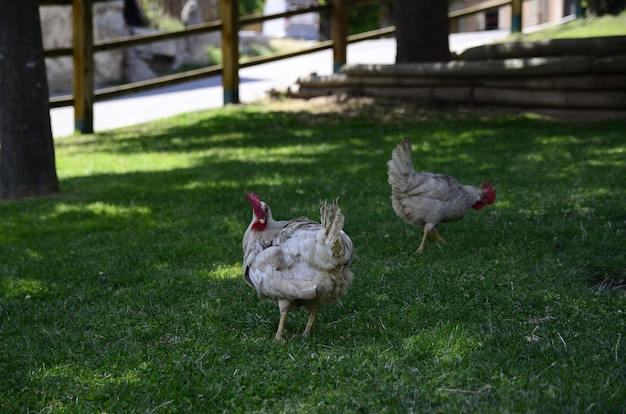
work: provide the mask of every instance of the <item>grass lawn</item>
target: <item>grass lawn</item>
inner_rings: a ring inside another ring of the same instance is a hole
[[[343,113],[330,106],[314,106],[312,111],[280,105],[249,105],[195,113],[94,135],[67,137],[56,141],[57,168],[63,190],[59,196],[0,203],[0,412],[138,412],[317,412],[321,413],[384,412],[624,412],[626,408],[626,121],[558,122],[529,115],[471,115],[455,108],[429,109],[363,100],[346,102]],[[259,300],[241,277],[241,237],[252,215],[243,190],[254,191],[270,204],[277,219],[304,215],[318,220],[318,200],[338,197],[355,247],[354,284],[340,303],[323,307],[308,339],[300,336],[308,315],[304,308],[289,313],[283,344],[273,340],[280,313],[273,303]],[[385,170],[392,148],[406,135],[412,138],[416,168],[448,173],[471,185],[489,179],[499,192],[495,205],[439,227],[447,245],[428,240],[423,256],[414,255],[422,233],[393,215]]]
[[[626,10],[618,15],[590,16],[583,18],[579,18],[562,24],[549,26],[537,31],[528,33],[512,35],[507,41],[514,40],[536,40],[547,39],[580,38],[606,36],[626,36]]]

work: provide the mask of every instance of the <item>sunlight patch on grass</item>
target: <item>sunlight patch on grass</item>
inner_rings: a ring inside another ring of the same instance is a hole
[[[0,280],[0,292],[3,292],[3,295],[8,298],[23,299],[31,299],[34,295],[48,292],[48,288],[46,284],[38,280],[19,278],[15,278],[3,276]]]
[[[588,165],[594,167],[603,167],[622,168],[626,165],[626,161],[617,159],[613,160],[603,158],[601,159],[589,159],[587,162]]]
[[[529,33],[513,35],[507,40],[530,40],[576,38],[594,37],[603,36],[615,36],[626,35],[626,11],[616,16],[608,15],[599,17],[591,16],[584,18],[580,18],[558,25],[550,26],[538,31]]]
[[[528,153],[524,158],[525,160],[537,163],[541,163],[545,161],[544,155],[542,153],[538,152],[533,152],[535,153]]]
[[[57,169],[60,180],[62,179],[103,174],[109,175],[116,174],[123,174],[139,172],[148,172],[171,171],[176,169],[193,167],[196,163],[194,158],[184,154],[167,154],[146,152],[139,154],[127,154],[123,156],[114,154],[104,153],[92,153],[88,155],[82,154],[75,157],[64,157],[60,150],[57,156]]]
[[[246,187],[249,191],[254,191],[255,186],[263,187],[264,186],[274,186],[289,185],[293,186],[301,181],[296,177],[292,177],[282,176],[275,173],[270,176],[268,171],[260,171],[260,175],[256,177],[249,177]]]
[[[146,367],[144,362],[136,368],[127,370],[120,373],[106,372],[100,372],[82,369],[78,369],[78,376],[77,373],[77,367],[69,364],[50,367],[44,367],[39,370],[37,376],[41,377],[44,381],[56,381],[60,379],[64,381],[70,379],[79,383],[81,387],[88,389],[97,389],[108,385],[135,384],[140,382],[141,378],[141,369]]]
[[[544,136],[536,138],[536,142],[543,145],[552,146],[556,145],[563,146],[567,145],[569,146],[573,145],[582,144],[583,142],[582,140],[572,135],[559,135],[557,136]]]
[[[241,184],[240,182],[235,180],[230,179],[228,180],[204,180],[202,181],[196,180],[185,183],[179,186],[175,186],[174,189],[178,189],[182,190],[193,191],[205,189],[214,189],[235,188],[239,188]]]
[[[591,188],[586,188],[583,192],[581,189],[577,189],[577,193],[582,199],[586,198],[590,200],[588,201],[595,202],[594,198],[604,198],[612,196],[614,194],[610,188],[602,187],[593,187]]]
[[[56,205],[51,213],[41,218],[56,218],[62,215],[88,212],[98,216],[122,217],[126,217],[134,215],[138,215],[143,216],[151,214],[151,208],[144,206],[126,206],[114,205],[102,202],[96,202],[83,205],[78,205],[61,203]]]
[[[451,134],[445,137],[445,141],[447,141],[447,145],[454,146],[464,144],[472,144],[476,142],[477,138],[484,134],[479,131],[473,130],[471,131],[465,131],[458,134]]]
[[[216,280],[227,279],[240,278],[242,270],[241,264],[237,263],[238,264],[223,265],[225,264],[219,265],[208,273],[208,278]]]
[[[514,208],[515,204],[514,200],[501,198],[495,201],[494,207],[497,207],[498,210],[494,210],[489,213],[497,215],[501,213],[501,209],[507,209]]]
[[[620,146],[618,147],[610,148],[606,149],[603,151],[597,151],[595,152],[599,155],[605,154],[610,155],[620,155],[618,156],[626,155],[626,146]]]
[[[520,216],[524,216],[530,218],[542,219],[545,215],[546,214],[546,210],[544,206],[542,205],[531,205],[533,206],[528,206],[528,208],[521,208],[517,211]]]
[[[278,146],[270,148],[258,147],[247,147],[233,150],[229,159],[249,162],[251,159],[258,163],[282,163],[287,162],[290,164],[298,163],[299,164],[313,164],[323,153],[331,153],[338,150],[338,146],[326,144],[320,145],[292,145]]]

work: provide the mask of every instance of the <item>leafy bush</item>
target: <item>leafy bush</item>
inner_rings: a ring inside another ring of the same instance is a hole
[[[239,0],[239,11],[240,15],[254,14],[263,12],[264,4],[264,0]]]
[[[155,1],[145,1],[143,4],[143,12],[149,26],[158,29],[168,31],[180,30],[180,29],[184,28],[184,24],[178,18],[171,16],[167,13],[165,11],[159,2]]]
[[[222,62],[222,53],[221,48],[214,46],[208,46],[207,49],[207,56],[208,54],[210,64],[221,64]]]
[[[351,7],[349,10],[349,21],[348,30],[349,34],[353,34],[380,28],[380,11],[381,5],[377,4],[369,4],[358,7]]]
[[[615,15],[619,14],[626,9],[626,0],[587,0],[587,7],[590,12],[596,15],[601,16],[606,14],[610,14]]]

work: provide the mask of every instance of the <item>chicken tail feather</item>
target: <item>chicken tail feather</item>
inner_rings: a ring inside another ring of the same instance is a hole
[[[320,209],[322,230],[318,233],[318,243],[323,245],[336,261],[344,261],[346,256],[351,256],[352,246],[345,245],[351,243],[348,237],[342,237],[342,231],[345,218],[338,204],[336,198],[331,204],[326,201],[320,201]]]
[[[406,183],[406,177],[410,175],[414,170],[412,160],[412,152],[410,138],[404,138],[394,149],[392,153],[392,159],[388,161],[387,165],[388,167],[388,183],[394,188],[402,188]]]
[[[327,238],[333,238],[330,244],[333,244],[340,231],[343,227],[344,219],[341,209],[338,205],[338,199],[336,199],[330,204],[326,201],[321,201],[320,206],[321,224],[325,231]]]

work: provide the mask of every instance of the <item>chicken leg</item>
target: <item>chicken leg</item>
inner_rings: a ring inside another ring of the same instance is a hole
[[[310,331],[315,320],[317,314],[319,310],[319,306],[317,306],[310,309],[310,316],[304,331],[303,334],[304,338],[310,334]]]
[[[283,331],[286,318],[288,311],[288,310],[284,309],[286,310],[281,311],[281,314],[278,328],[275,337],[276,341],[283,341]]]
[[[446,243],[446,241],[441,237],[436,228],[433,228],[430,232],[435,238],[438,242],[442,243]]]
[[[283,341],[283,332],[286,319],[289,310],[290,302],[286,300],[279,300],[278,302],[280,313],[280,319],[278,328],[275,337],[276,341]]]
[[[422,239],[420,245],[415,253],[417,254],[421,254],[423,252],[426,240],[429,233],[433,235],[435,239],[441,243],[446,243],[446,242],[439,234],[436,229],[436,228],[429,229],[428,225],[425,225]]]
[[[281,314],[279,324],[275,338],[278,341],[283,341],[283,336],[282,336],[286,319],[287,314],[289,309],[287,308],[281,310]],[[317,306],[310,309],[310,316],[308,320],[307,324],[303,333],[304,338],[309,335],[313,324],[316,318],[316,316],[319,310],[319,306]]]

